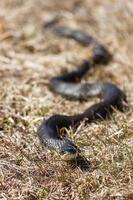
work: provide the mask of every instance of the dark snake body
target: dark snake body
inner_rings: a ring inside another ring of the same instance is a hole
[[[54,149],[62,155],[70,155],[64,159],[70,159],[74,157],[78,152],[78,148],[71,140],[66,137],[62,138],[60,135],[60,129],[64,128],[68,128],[71,126],[78,126],[81,121],[85,119],[89,122],[102,119],[106,119],[112,112],[115,108],[121,110],[123,109],[123,102],[126,102],[126,97],[124,93],[115,85],[110,83],[77,83],[87,72],[91,67],[100,64],[106,64],[110,61],[111,57],[110,53],[106,49],[103,45],[100,44],[94,39],[90,36],[80,31],[73,30],[63,27],[53,27],[52,31],[61,36],[74,39],[86,46],[92,44],[94,47],[92,58],[91,61],[92,62],[86,61],[76,70],[65,74],[60,76],[54,77],[50,80],[49,86],[51,90],[65,97],[81,100],[85,100],[90,97],[98,96],[102,99],[100,102],[95,104],[84,111],[83,113],[71,116],[63,115],[54,115],[46,120],[43,121],[39,128],[37,132],[40,138],[44,145],[50,148]]]

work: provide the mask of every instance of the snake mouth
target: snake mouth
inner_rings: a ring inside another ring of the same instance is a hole
[[[62,160],[66,161],[70,161],[76,159],[78,156],[78,151],[74,152],[76,153],[65,152],[60,154]]]

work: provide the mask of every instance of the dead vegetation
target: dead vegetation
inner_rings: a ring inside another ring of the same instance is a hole
[[[97,0],[92,1],[86,0],[83,1],[79,0],[68,1],[48,0],[43,1],[39,0],[5,0],[0,2],[0,99],[0,199],[5,200],[40,200],[44,199],[51,200],[67,200],[102,199],[133,199],[133,91],[133,47],[132,43],[133,23],[133,4],[132,0],[103,1]],[[69,134],[81,148],[85,157],[89,159],[91,163],[91,170],[83,172],[78,168],[72,169],[65,163],[54,153],[42,148],[36,134],[36,128],[43,118],[46,118],[55,113],[74,114],[82,111],[96,101],[92,99],[84,103],[65,100],[61,97],[50,92],[46,86],[50,78],[65,68],[70,70],[88,56],[88,49],[83,47],[71,40],[62,39],[48,33],[43,30],[43,24],[57,16],[60,18],[59,23],[71,27],[82,29],[96,37],[99,41],[106,45],[113,54],[113,61],[106,67],[99,67],[86,76],[85,81],[94,81],[103,80],[112,82],[116,84],[126,92],[129,103],[128,109],[123,113],[116,111],[113,115],[111,120],[98,123],[89,124],[85,127],[82,123],[76,133]]]

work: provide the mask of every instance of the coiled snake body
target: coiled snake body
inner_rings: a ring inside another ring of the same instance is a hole
[[[55,27],[51,29],[55,33],[61,36],[74,39],[86,46],[92,44],[94,49],[91,61],[85,61],[77,70],[52,78],[49,83],[49,86],[51,90],[65,97],[81,100],[85,100],[90,97],[99,96],[102,100],[98,103],[95,104],[84,111],[83,113],[71,116],[63,115],[54,115],[47,119],[48,120],[43,120],[42,124],[39,127],[37,132],[41,140],[45,146],[55,149],[65,160],[70,160],[76,157],[78,153],[78,148],[71,140],[66,137],[61,138],[60,133],[60,129],[64,128],[68,128],[71,126],[78,126],[81,121],[85,119],[89,122],[102,119],[106,119],[112,112],[114,107],[120,110],[124,109],[123,108],[123,102],[126,102],[126,97],[124,93],[115,85],[110,83],[87,83],[81,84],[83,83],[77,83],[86,73],[91,67],[100,64],[106,64],[110,61],[111,57],[110,53],[106,49],[103,45],[100,44],[94,39],[90,36],[80,31],[74,30],[68,28],[62,27]]]

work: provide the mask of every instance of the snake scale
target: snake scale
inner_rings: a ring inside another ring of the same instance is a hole
[[[88,123],[98,120],[103,120],[109,117],[112,112],[113,112],[114,108],[121,110],[123,110],[124,104],[126,101],[126,96],[122,90],[115,85],[111,83],[104,82],[94,83],[80,83],[81,78],[88,72],[90,68],[99,65],[104,65],[108,64],[111,59],[111,55],[106,48],[95,39],[89,35],[81,31],[68,28],[68,27],[57,26],[52,28],[51,27],[51,31],[60,36],[76,40],[83,45],[86,46],[93,45],[93,53],[91,59],[88,61],[84,61],[78,68],[78,69],[52,78],[49,83],[49,87],[52,91],[61,95],[64,97],[73,99],[78,100],[86,100],[90,97],[96,97],[94,96],[100,97],[101,101],[95,104],[88,108],[82,113],[75,115],[71,116],[59,114],[51,116],[46,120],[44,119],[37,131],[39,137],[44,145],[49,148],[57,151],[61,156],[65,160],[69,160],[73,159],[77,156],[79,152],[79,148],[75,145],[73,141],[66,136],[62,137],[59,131],[63,128],[77,127],[83,119],[86,119]]]

